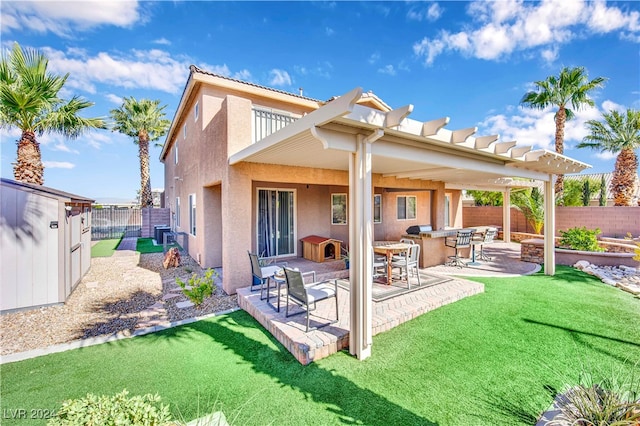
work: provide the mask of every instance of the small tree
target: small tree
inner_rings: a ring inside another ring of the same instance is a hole
[[[582,197],[582,205],[584,206],[588,206],[590,202],[591,194],[589,182],[588,178],[587,180],[585,180],[583,184]]]
[[[599,206],[606,206],[607,202],[607,198],[606,193],[607,193],[606,182],[604,175],[602,175],[601,178],[600,188],[599,199]]]
[[[544,223],[544,202],[542,194],[537,187],[535,187],[521,191],[511,193],[511,201],[514,206],[523,213],[526,219],[532,227],[535,234],[541,234]]]
[[[473,197],[475,206],[503,206],[502,192],[487,191],[473,190],[468,190],[466,193]]]

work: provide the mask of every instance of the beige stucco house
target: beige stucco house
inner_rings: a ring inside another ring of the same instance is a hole
[[[247,250],[268,256],[302,257],[302,237],[317,235],[342,241],[350,249],[351,313],[350,352],[366,359],[371,348],[371,246],[375,240],[398,240],[410,225],[430,225],[436,231],[462,226],[462,189],[479,189],[509,191],[514,184],[512,177],[538,179],[552,189],[553,173],[576,173],[589,166],[549,151],[518,146],[515,141],[500,142],[498,136],[475,136],[476,128],[447,129],[449,117],[422,122],[408,118],[413,105],[393,109],[371,93],[364,93],[359,87],[327,102],[213,74],[193,66],[160,158],[165,166],[165,206],[171,209],[173,229],[188,234],[188,252],[202,267],[223,267],[223,289],[229,294],[252,283]],[[546,272],[553,275],[553,246],[546,249]],[[545,229],[553,230],[553,209],[549,207]],[[547,190],[546,206],[553,206],[553,190]],[[505,239],[509,238],[509,215],[505,215]]]

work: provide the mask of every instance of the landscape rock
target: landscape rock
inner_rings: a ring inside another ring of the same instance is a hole
[[[640,295],[640,269],[623,265],[619,266],[598,266],[590,263],[584,260],[580,260],[573,265],[584,272],[597,277],[604,283],[621,289],[636,295]]]

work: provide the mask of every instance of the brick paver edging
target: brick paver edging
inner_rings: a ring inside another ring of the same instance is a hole
[[[114,335],[105,336],[101,336],[85,339],[76,340],[71,342],[53,345],[43,348],[0,356],[0,365],[20,361],[50,354],[57,353],[79,348],[92,346],[114,341],[135,337],[176,327],[209,318],[230,313],[238,310],[241,308],[234,308],[228,310],[173,322],[165,323],[142,329],[135,330],[133,333],[128,330],[119,332]]]

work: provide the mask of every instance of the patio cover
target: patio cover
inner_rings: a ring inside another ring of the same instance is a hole
[[[361,359],[369,357],[371,348],[371,261],[368,250],[373,244],[372,193],[372,173],[401,178],[443,181],[446,189],[472,189],[502,191],[505,195],[505,212],[509,211],[509,193],[512,188],[528,186],[513,178],[535,179],[544,182],[545,212],[545,273],[552,276],[555,272],[554,238],[555,222],[553,176],[557,174],[579,173],[590,165],[545,149],[534,150],[529,146],[518,146],[515,141],[499,141],[499,135],[475,136],[477,127],[449,130],[444,127],[450,122],[448,117],[422,122],[406,118],[413,110],[412,104],[386,112],[356,104],[362,95],[362,88],[356,88],[254,144],[230,155],[228,163],[250,162],[349,171],[349,206],[351,309],[350,352]],[[509,214],[504,214],[505,240],[509,240]]]

